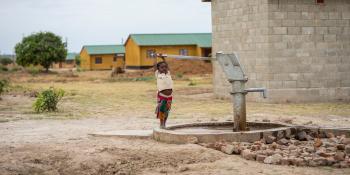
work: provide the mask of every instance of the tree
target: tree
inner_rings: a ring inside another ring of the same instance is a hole
[[[80,66],[81,62],[81,58],[80,55],[76,55],[75,58],[75,64],[78,66]]]
[[[15,46],[15,50],[17,58],[16,60],[17,64],[24,66],[33,65],[39,65],[43,66],[46,70],[47,73],[49,68],[53,63],[64,62],[67,55],[66,43],[62,42],[61,37],[54,34],[50,32],[39,32],[23,38],[22,41]]]

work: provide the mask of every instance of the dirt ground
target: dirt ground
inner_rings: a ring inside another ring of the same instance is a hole
[[[89,136],[88,133],[126,129],[151,129],[158,126],[158,121],[154,118],[155,96],[155,82],[151,79],[144,79],[128,81],[108,78],[109,72],[79,72],[72,79],[62,74],[39,75],[33,76],[25,74],[1,75],[11,78],[11,91],[5,94],[0,102],[0,175],[15,174],[162,174],[297,174],[350,174],[350,169],[338,169],[327,167],[320,167],[316,168],[268,165],[246,160],[234,155],[227,155],[217,151],[192,144],[178,145],[159,143],[150,139],[101,138]],[[216,99],[211,92],[211,76],[185,76],[175,81],[175,88],[174,101],[169,124],[182,123],[198,121],[224,121],[231,120],[232,110],[230,101]],[[350,127],[350,103],[274,104],[248,103],[247,109],[249,121],[259,121],[266,120],[299,124],[346,127]],[[32,104],[35,98],[29,96],[35,92],[52,86],[64,89],[66,94],[59,106],[59,111],[54,113],[37,114],[33,113]]]

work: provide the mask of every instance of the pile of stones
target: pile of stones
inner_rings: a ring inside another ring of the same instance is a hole
[[[229,143],[225,142],[209,143],[201,143],[200,145],[221,151],[227,154],[234,154],[241,155],[244,159],[256,161],[268,164],[284,165],[305,166],[310,166],[314,167],[319,166],[332,166],[338,168],[350,168],[350,138],[348,138],[344,135],[340,136],[335,136],[331,133],[324,134],[323,136],[317,135],[303,131],[299,131],[295,134],[288,138],[279,138],[272,135],[265,136],[262,140],[253,143],[243,142],[235,142]]]

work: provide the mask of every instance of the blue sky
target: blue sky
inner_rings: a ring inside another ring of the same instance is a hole
[[[82,45],[93,44],[120,44],[123,38],[125,41],[129,33],[182,33],[205,32],[211,32],[211,16],[210,3],[204,3],[199,0],[0,0],[0,23],[0,54],[7,54],[13,53],[15,44],[19,42],[22,37],[38,31],[50,31],[60,35],[63,39],[68,38],[68,48],[70,52],[79,52]]]

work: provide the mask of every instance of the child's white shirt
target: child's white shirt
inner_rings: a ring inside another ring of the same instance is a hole
[[[163,73],[159,73],[158,70],[155,72],[155,76],[157,80],[157,88],[159,92],[166,89],[173,89],[173,81],[172,79],[169,70],[167,74]]]

